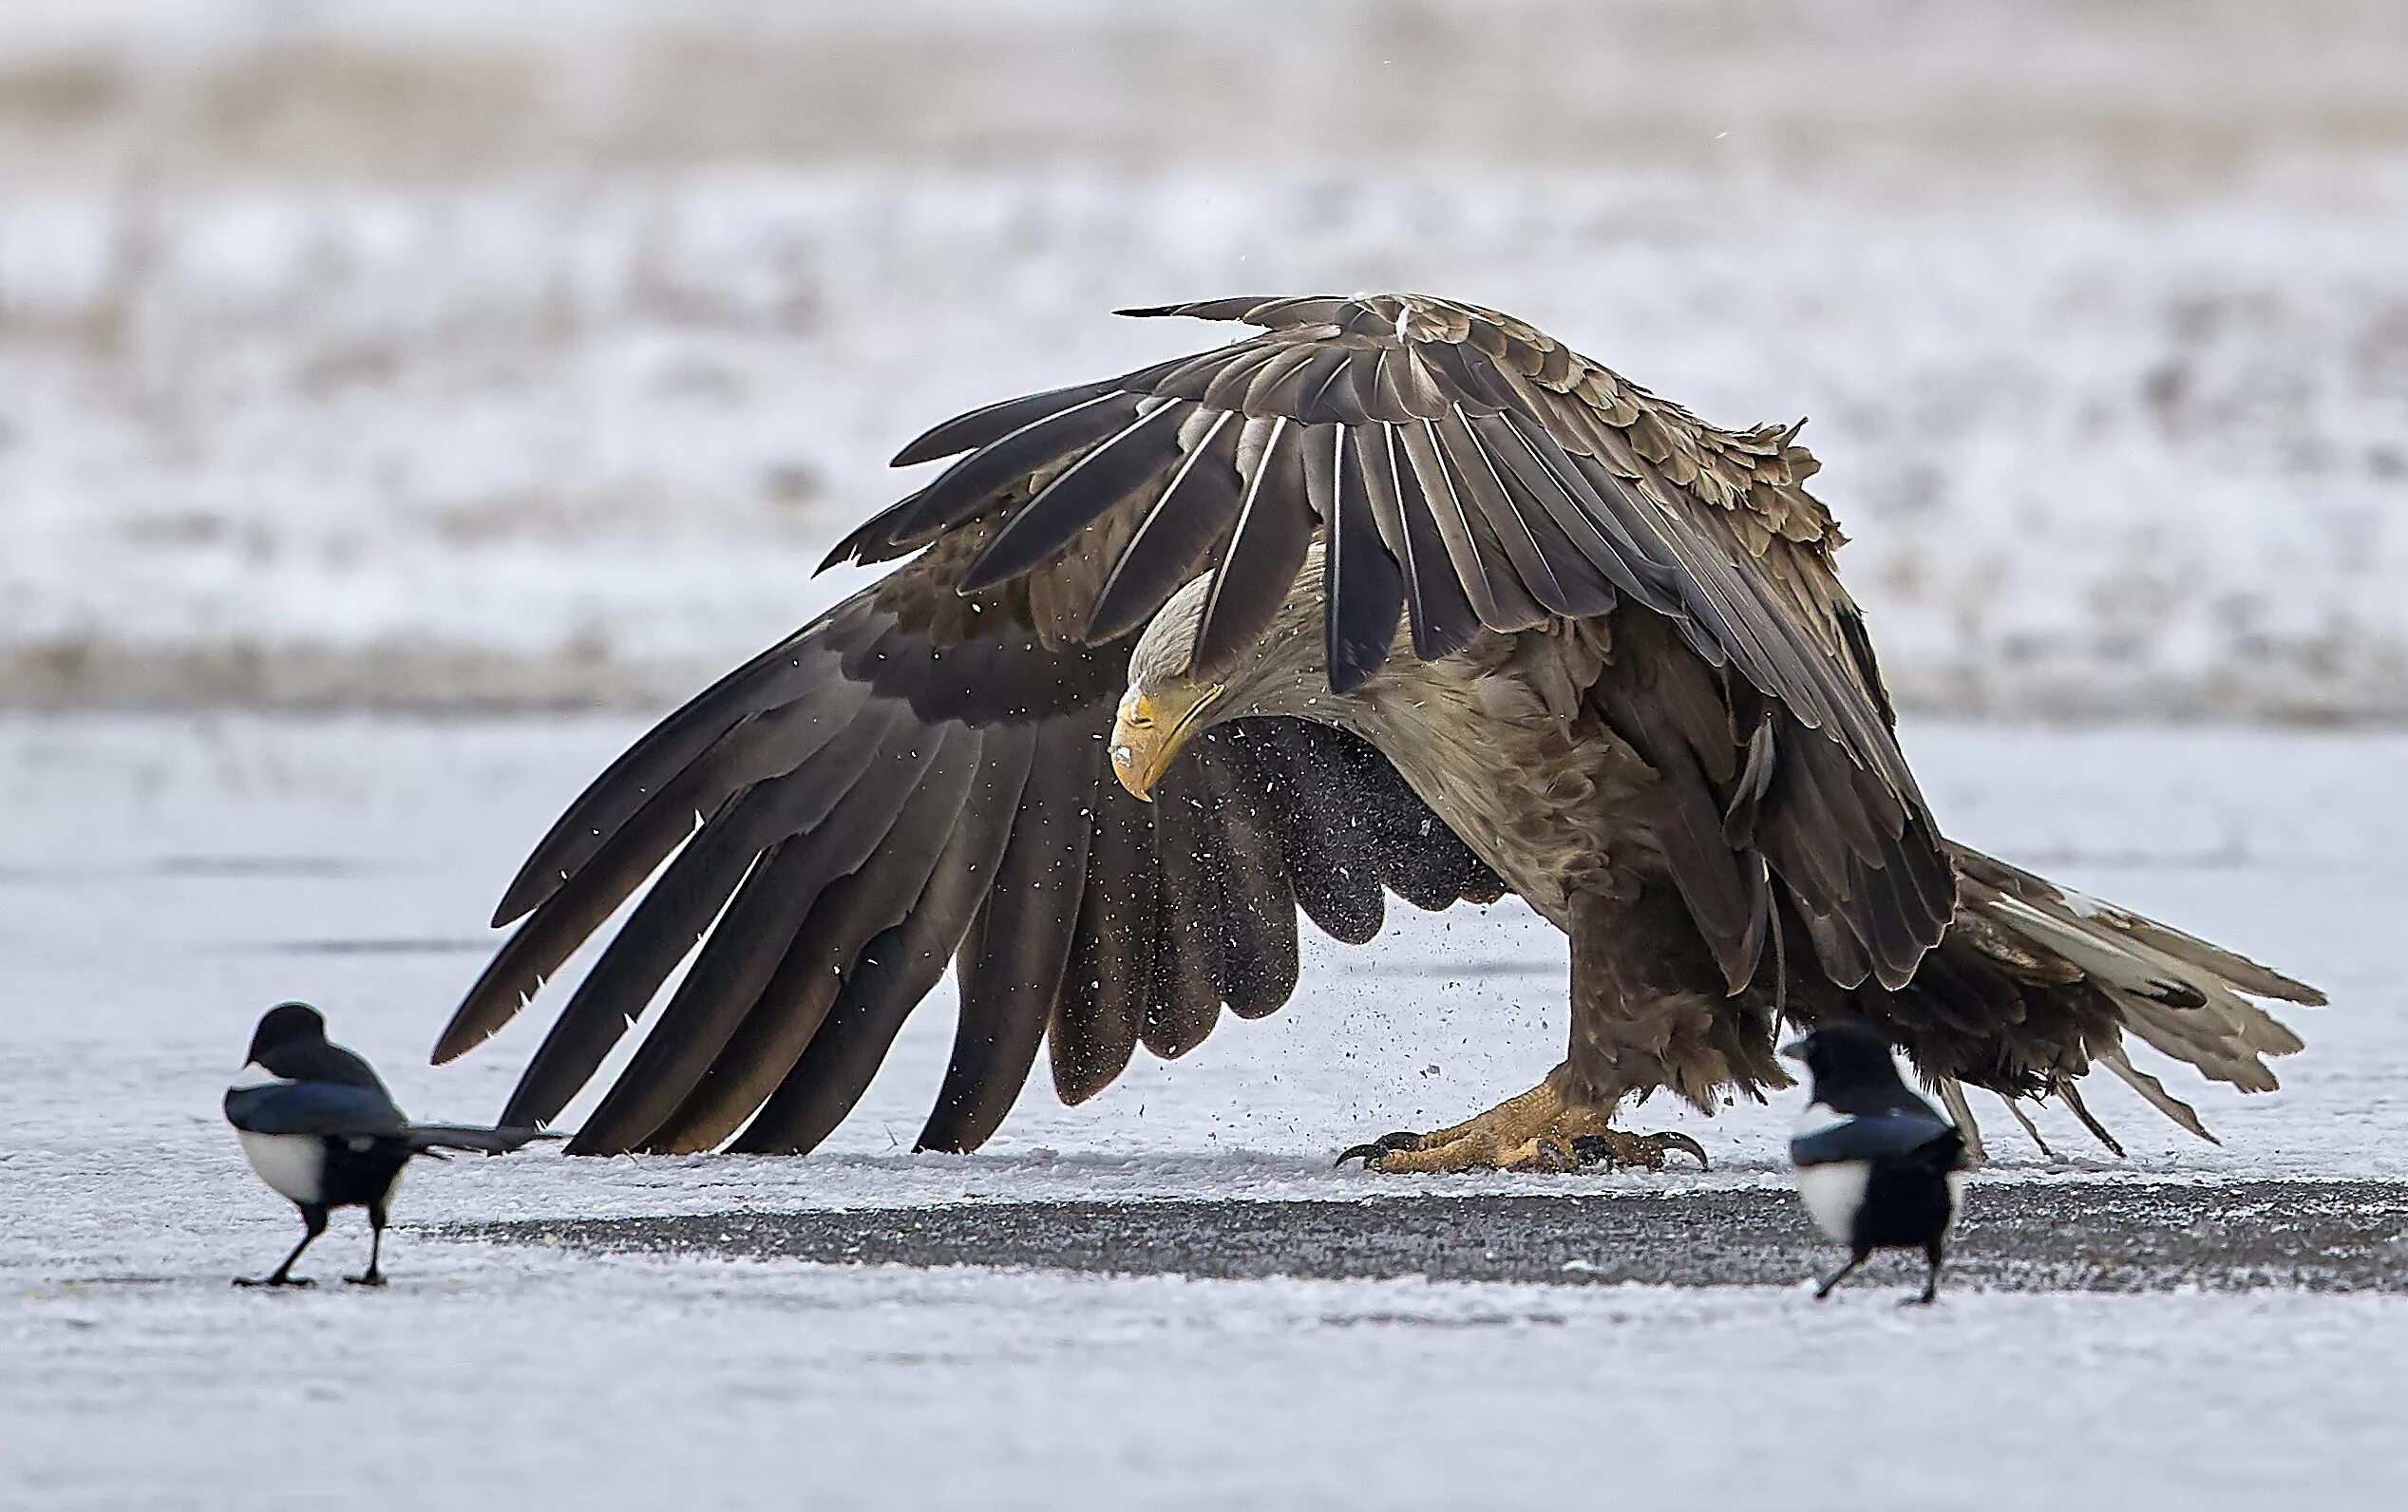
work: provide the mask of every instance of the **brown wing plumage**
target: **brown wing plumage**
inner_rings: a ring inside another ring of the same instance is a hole
[[[673,713],[600,776],[530,856],[495,918],[522,923],[463,1002],[435,1052],[448,1060],[492,1034],[632,896],[643,896],[549,1029],[502,1121],[547,1123],[580,1090],[689,954],[692,965],[572,1149],[810,1149],[854,1106],[911,1011],[954,965],[961,990],[956,1046],[921,1145],[970,1149],[997,1126],[1045,1045],[1060,1095],[1076,1102],[1111,1082],[1140,1045],[1170,1057],[1200,1043],[1222,1012],[1271,1012],[1296,987],[1298,913],[1348,942],[1376,935],[1388,891],[1427,908],[1500,896],[1503,885],[1370,745],[1317,723],[1244,718],[1197,736],[1147,807],[1108,779],[1104,747],[1136,633],[1185,582],[1210,572],[1193,671],[1208,677],[1261,636],[1321,537],[1328,673],[1337,690],[1358,688],[1405,638],[1414,657],[1448,656],[1488,632],[1564,631],[1487,651],[1578,644],[1549,707],[1580,701],[1646,762],[1655,781],[1616,822],[1644,829],[1731,992],[1885,1019],[1924,1067],[2014,1093],[2061,1089],[2098,1057],[2189,1127],[2197,1120],[2114,1048],[2117,1023],[2238,1086],[2271,1085],[2258,1057],[2298,1043],[2234,990],[2320,1000],[2301,985],[1942,841],[1891,734],[1894,721],[1859,614],[1832,574],[1833,523],[1802,485],[1816,465],[1790,429],[1718,430],[1505,314],[1414,295],[1223,300],[1128,312],[1250,321],[1261,331],[1207,352],[962,414],[904,447],[898,464],[957,459],[920,490],[861,525],[829,559],[913,559]]]
[[[1663,776],[1655,822],[1682,895],[1732,985],[1748,981],[1780,916],[1769,889],[1783,888],[1834,983],[1903,983],[1945,927],[1954,884],[1903,758],[1855,612],[1830,573],[1831,521],[1800,485],[1814,464],[1787,431],[1717,431],[1506,315],[1413,295],[1213,301],[1134,312],[1251,320],[1257,335],[1114,378],[1011,400],[947,421],[903,449],[897,462],[957,461],[841,542],[830,560],[918,558],[673,713],[593,784],[528,860],[497,918],[525,920],[463,1004],[436,1050],[446,1060],[494,1032],[615,910],[661,870],[554,1024],[509,1106],[512,1123],[556,1117],[691,953],[693,966],[577,1142],[585,1149],[811,1146],[857,1100],[909,1011],[958,959],[962,1019],[926,1146],[971,1148],[995,1127],[1048,1038],[1057,1087],[1074,1100],[1110,1082],[1138,1044],[1173,1055],[1198,1043],[1221,1011],[1268,1012],[1294,988],[1296,910],[1347,939],[1375,929],[1383,886],[1432,907],[1502,887],[1367,745],[1294,721],[1244,721],[1201,737],[1151,811],[1109,781],[1101,753],[1134,633],[1185,581],[1212,573],[1198,670],[1236,657],[1272,621],[1316,533],[1326,541],[1328,660],[1335,687],[1355,688],[1388,656],[1401,622],[1418,657],[1454,652],[1482,633],[1611,615],[1613,654],[1591,699]]]
[[[874,562],[915,549],[1033,478],[1042,482],[965,573],[971,590],[1008,580],[1053,558],[1089,525],[1146,494],[1147,504],[1114,576],[1174,588],[1205,566],[1218,576],[1206,646],[1231,656],[1278,602],[1253,587],[1261,568],[1301,557],[1301,539],[1327,515],[1337,535],[1360,520],[1400,569],[1418,655],[1456,651],[1479,626],[1510,633],[1554,615],[1599,615],[1625,597],[1668,617],[1713,665],[1726,663],[1906,793],[1913,783],[1890,738],[1878,683],[1858,661],[1845,624],[1855,612],[1830,571],[1830,518],[1800,486],[1815,464],[1786,430],[1716,430],[1507,315],[1418,295],[1339,298],[1211,301],[1124,312],[1247,320],[1266,330],[1190,359],[977,410],[936,427],[899,454],[900,463],[967,453],[927,488],[850,536],[835,556]],[[1387,612],[1384,582],[1333,593],[1333,635]],[[1104,606],[1102,630],[1126,629],[1151,610],[1139,593]],[[1333,670],[1342,691],[1372,670],[1356,657]],[[1352,639],[1384,657],[1386,638],[1365,633]]]
[[[1356,687],[1387,657],[1400,616],[1422,658],[1461,651],[1476,633],[1615,614],[1614,652],[1594,695],[1601,712],[1662,777],[1652,821],[1677,881],[1732,991],[1753,978],[1779,916],[1768,889],[1786,890],[1819,963],[1837,984],[1903,986],[1947,928],[1956,893],[1945,851],[1892,733],[1893,719],[1860,617],[1830,566],[1837,529],[1802,483],[1816,468],[1791,428],[1716,429],[1508,315],[1413,294],[1230,300],[1126,312],[1251,322],[1261,334],[1119,379],[998,405],[940,425],[904,450],[902,461],[967,453],[925,490],[856,533],[838,553],[871,561],[913,549],[1033,476],[1037,484],[964,572],[971,589],[1005,582],[1109,537],[1109,570],[1081,630],[1090,639],[1141,625],[1169,593],[1204,570],[1214,576],[1196,656],[1200,675],[1230,661],[1268,625],[1315,531],[1325,534],[1330,566],[1325,626],[1333,687]]]
[[[1206,733],[1149,807],[1110,781],[1103,750],[1130,649],[1127,639],[1084,646],[1063,632],[1071,605],[1082,615],[1110,560],[1071,558],[1011,583],[963,595],[959,573],[993,529],[983,515],[946,530],[931,550],[724,679],[647,734],[579,797],[524,864],[495,921],[524,920],[468,993],[435,1049],[438,1061],[460,1055],[508,1022],[552,973],[659,868],[650,887],[555,1020],[508,1105],[515,1122],[546,1124],[580,1090],[688,954],[695,958],[641,1046],[571,1145],[574,1151],[812,1148],[860,1098],[907,1015],[957,961],[961,1010],[953,1056],[920,1145],[975,1148],[1001,1123],[1049,1036],[1056,1088],[1076,1102],[1116,1078],[1139,1042],[1169,1057],[1208,1034],[1223,1009],[1260,1015],[1283,1004],[1297,983],[1297,906],[1343,939],[1376,932],[1387,889],[1428,906],[1500,897],[1503,887],[1372,749],[1349,735],[1291,720],[1249,719]]]

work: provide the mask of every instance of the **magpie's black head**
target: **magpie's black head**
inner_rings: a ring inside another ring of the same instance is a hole
[[[1832,1093],[1851,1088],[1905,1088],[1891,1056],[1891,1040],[1872,1027],[1853,1020],[1833,1020],[1816,1026],[1783,1049],[1781,1053],[1804,1063],[1811,1073],[1815,1100],[1829,1103]]]
[[[252,1063],[268,1065],[267,1057],[281,1049],[293,1049],[326,1043],[325,1019],[315,1008],[301,1002],[286,1002],[270,1009],[259,1021],[251,1043],[247,1059]]]

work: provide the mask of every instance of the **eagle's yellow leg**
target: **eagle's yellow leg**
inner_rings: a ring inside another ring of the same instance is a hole
[[[1610,1127],[1614,1106],[1570,1101],[1559,1090],[1560,1074],[1463,1123],[1427,1134],[1392,1134],[1374,1143],[1356,1146],[1339,1157],[1339,1162],[1359,1158],[1371,1168],[1385,1172],[1445,1173],[1480,1169],[1521,1171],[1569,1171],[1599,1163],[1661,1169],[1671,1149],[1686,1150],[1705,1165],[1705,1152],[1693,1139],[1678,1133],[1635,1134]]]

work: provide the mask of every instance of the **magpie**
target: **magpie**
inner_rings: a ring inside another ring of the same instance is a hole
[[[1818,1287],[1814,1296],[1823,1300],[1878,1248],[1921,1248],[1929,1265],[1925,1289],[1911,1303],[1930,1304],[1937,1296],[1945,1236],[1955,1218],[1965,1146],[1961,1131],[1905,1086],[1893,1060],[1889,1041],[1870,1026],[1851,1021],[1834,1021],[1814,1028],[1781,1051],[1806,1065],[1811,1081],[1810,1104],[1789,1146],[1802,1199],[1822,1232],[1850,1248],[1849,1261]]]
[[[237,1277],[237,1286],[308,1286],[314,1283],[290,1274],[305,1249],[325,1231],[332,1208],[365,1206],[373,1235],[366,1272],[345,1279],[354,1284],[382,1287],[381,1244],[390,1200],[411,1158],[446,1148],[500,1154],[515,1150],[533,1139],[559,1137],[527,1129],[409,1124],[370,1065],[352,1050],[329,1043],[321,1012],[305,1003],[287,1002],[268,1010],[256,1028],[244,1068],[225,1093],[223,1106],[253,1169],[269,1186],[297,1205],[306,1234],[275,1272],[264,1277]]]

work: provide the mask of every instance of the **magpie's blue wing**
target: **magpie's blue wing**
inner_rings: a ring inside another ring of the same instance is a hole
[[[1790,1149],[1793,1163],[1802,1166],[1909,1156],[1942,1140],[1962,1141],[1952,1125],[1925,1109],[1893,1109],[1857,1116],[1792,1139]]]
[[[332,1136],[397,1135],[407,1131],[407,1121],[383,1088],[320,1081],[294,1081],[228,1090],[223,1101],[226,1119],[238,1129],[252,1133]]]

